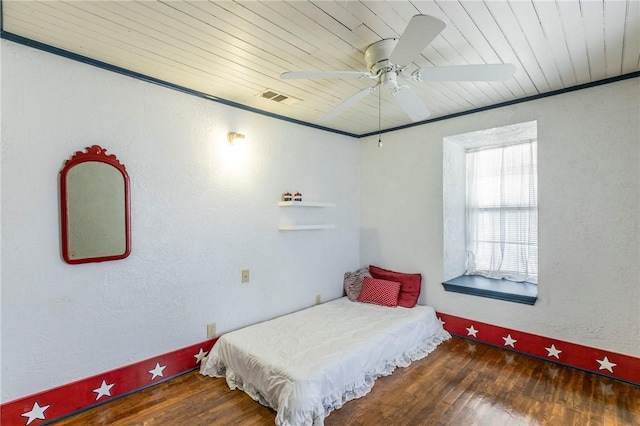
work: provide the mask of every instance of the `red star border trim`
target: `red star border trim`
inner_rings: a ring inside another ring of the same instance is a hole
[[[176,376],[197,368],[217,339],[211,339],[193,345],[133,364],[35,394],[2,404],[0,408],[0,416],[3,426],[36,426],[71,414],[105,402],[112,398],[132,392],[152,384],[157,384]],[[68,397],[74,395],[73,399]]]
[[[438,312],[438,317],[445,329],[454,335],[500,347],[509,350],[529,355],[559,364],[566,365],[635,384],[640,384],[640,359],[636,357],[538,335],[493,325]]]

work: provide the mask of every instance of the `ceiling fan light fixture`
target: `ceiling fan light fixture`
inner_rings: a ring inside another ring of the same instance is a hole
[[[392,89],[393,90],[398,88],[397,80],[397,76],[396,72],[390,71],[386,72],[383,72],[381,76],[381,84],[388,89]]]

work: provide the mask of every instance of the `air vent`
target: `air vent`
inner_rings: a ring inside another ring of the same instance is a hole
[[[302,101],[302,100],[294,97],[278,93],[270,89],[267,89],[257,95],[261,97],[269,100],[287,105],[293,105],[298,103]]]

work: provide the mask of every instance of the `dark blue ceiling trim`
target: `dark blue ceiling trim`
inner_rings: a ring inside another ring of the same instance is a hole
[[[484,111],[539,99],[584,89],[628,79],[640,77],[640,71],[630,73],[597,81],[578,85],[553,91],[504,102],[470,110],[438,117],[433,119],[426,120],[413,123],[392,128],[385,129],[380,132],[377,131],[359,135],[358,138],[362,138],[390,132],[445,120]]]
[[[513,100],[426,120],[358,135],[353,133],[330,128],[268,112],[194,90],[100,61],[39,42],[8,32],[3,30],[2,9],[2,0],[0,0],[0,38],[8,40],[50,53],[134,78],[194,96],[209,100],[236,108],[292,123],[356,138],[362,138],[414,127],[502,107],[530,101],[574,91],[611,83],[632,78],[640,77],[640,71],[630,73],[597,81],[527,97]]]
[[[0,33],[0,38],[8,40],[40,50],[104,69],[177,91],[219,103],[232,107],[259,114],[272,118],[321,130],[357,138],[359,135],[326,127],[294,119],[255,108],[244,105],[181,86],[126,69],[58,48],[2,30]]]

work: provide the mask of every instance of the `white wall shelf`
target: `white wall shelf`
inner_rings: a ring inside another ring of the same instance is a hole
[[[334,229],[336,225],[332,224],[282,224],[277,228],[281,231],[290,231],[311,230]],[[311,201],[281,201],[277,204],[281,207],[294,207],[298,208],[305,207],[318,208],[335,207],[335,203]]]
[[[323,202],[305,201],[281,201],[277,204],[281,207],[335,207],[334,203]]]
[[[280,225],[279,228],[280,231],[289,231],[310,230],[333,229],[334,229],[336,225],[330,224],[314,224],[312,225]]]

